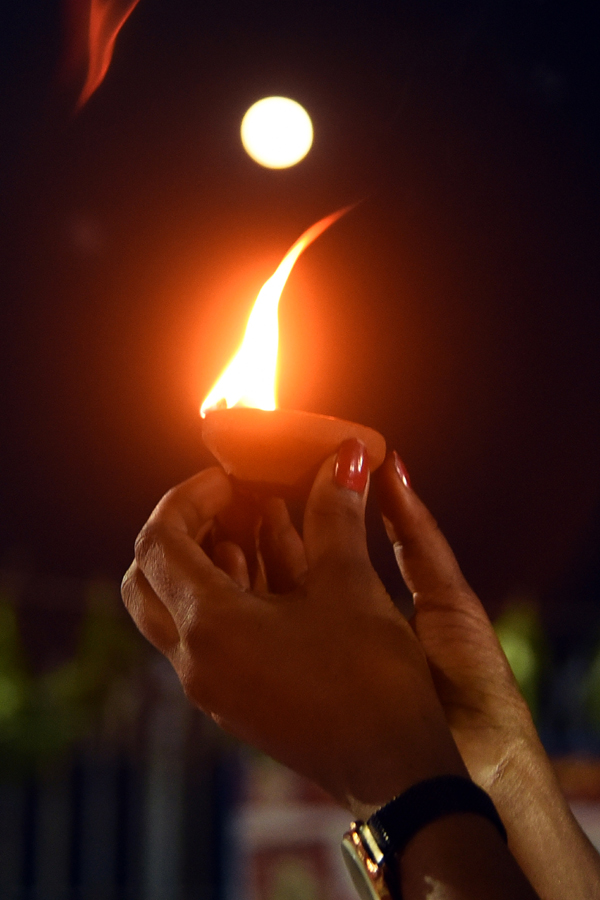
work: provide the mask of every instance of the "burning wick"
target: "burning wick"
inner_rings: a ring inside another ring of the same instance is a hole
[[[331,225],[352,207],[346,207],[317,222],[296,241],[273,274],[262,287],[249,317],[244,337],[240,347],[201,405],[200,412],[204,420],[202,434],[204,443],[228,473],[243,481],[262,484],[289,493],[302,493],[309,487],[321,463],[348,438],[359,438],[366,446],[372,472],[384,461],[386,447],[384,438],[377,432],[365,426],[331,417],[297,411],[277,409],[276,384],[278,349],[278,307],[281,294],[292,269],[302,252]]]

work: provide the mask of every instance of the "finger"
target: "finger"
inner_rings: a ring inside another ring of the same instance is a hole
[[[177,644],[179,639],[179,633],[171,615],[152,589],[135,561],[133,562],[123,578],[121,588],[122,598],[127,609],[139,630],[149,642],[153,644],[163,654],[168,655]]]
[[[322,466],[313,485],[305,510],[304,525],[304,540],[309,570],[316,566],[333,566],[361,564],[368,560],[364,516],[369,480],[369,468],[366,448],[359,440],[351,439],[342,444],[336,457],[330,457]]]
[[[136,563],[152,589],[169,611],[181,636],[197,621],[200,612],[198,604],[205,601],[237,596],[239,589],[228,575],[214,565],[209,557],[196,542],[196,535],[202,532],[209,521],[231,501],[232,493],[228,479],[220,469],[208,469],[169,492],[160,502],[139,535],[135,547]]]
[[[439,606],[466,604],[472,611],[474,606],[483,609],[464,578],[452,551],[429,511],[411,488],[404,468],[397,454],[393,453],[386,460],[377,474],[377,488],[387,534],[394,547],[395,555],[404,580],[414,597],[415,605],[432,604]]]
[[[161,500],[151,515],[149,522],[159,518],[162,523],[187,534],[195,538],[205,531],[207,523],[231,504],[233,496],[232,486],[224,471],[216,466],[206,469],[170,490]]]
[[[260,548],[266,572],[269,589],[276,593],[285,593],[294,589],[304,576],[307,567],[306,556],[303,542],[291,521],[286,504],[281,498],[270,497],[262,505],[262,520],[260,532]]]
[[[213,547],[212,557],[214,564],[223,570],[234,581],[244,590],[250,589],[250,578],[247,564],[245,556],[240,546],[231,541],[220,541]]]
[[[230,504],[225,507],[217,516],[214,531],[214,539],[218,541],[222,540],[234,542],[242,549],[252,574],[256,563],[256,546],[257,534],[260,521],[260,513],[256,499],[251,493],[237,489]]]

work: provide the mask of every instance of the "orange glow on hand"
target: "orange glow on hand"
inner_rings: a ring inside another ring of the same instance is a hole
[[[324,218],[309,228],[292,246],[274,273],[263,286],[258,295],[249,317],[244,336],[240,347],[201,405],[200,412],[203,417],[211,409],[241,406],[272,410],[276,408],[276,382],[279,338],[278,329],[278,308],[281,294],[293,267],[304,250],[331,225],[349,210],[350,205]]]

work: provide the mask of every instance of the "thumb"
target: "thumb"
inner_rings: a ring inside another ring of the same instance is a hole
[[[322,465],[311,490],[305,510],[303,536],[309,570],[318,565],[339,567],[340,563],[345,564],[368,561],[364,517],[369,481],[369,465],[366,447],[357,439],[349,439],[341,445],[336,456],[329,457]]]

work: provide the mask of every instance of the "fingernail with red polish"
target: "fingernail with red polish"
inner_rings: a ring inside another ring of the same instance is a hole
[[[395,450],[393,453],[396,472],[406,488],[410,488],[411,486],[410,480],[407,469],[399,456]]]
[[[366,487],[369,471],[368,455],[365,445],[358,440],[353,438],[342,443],[338,451],[334,472],[334,481],[341,487],[361,494]]]

